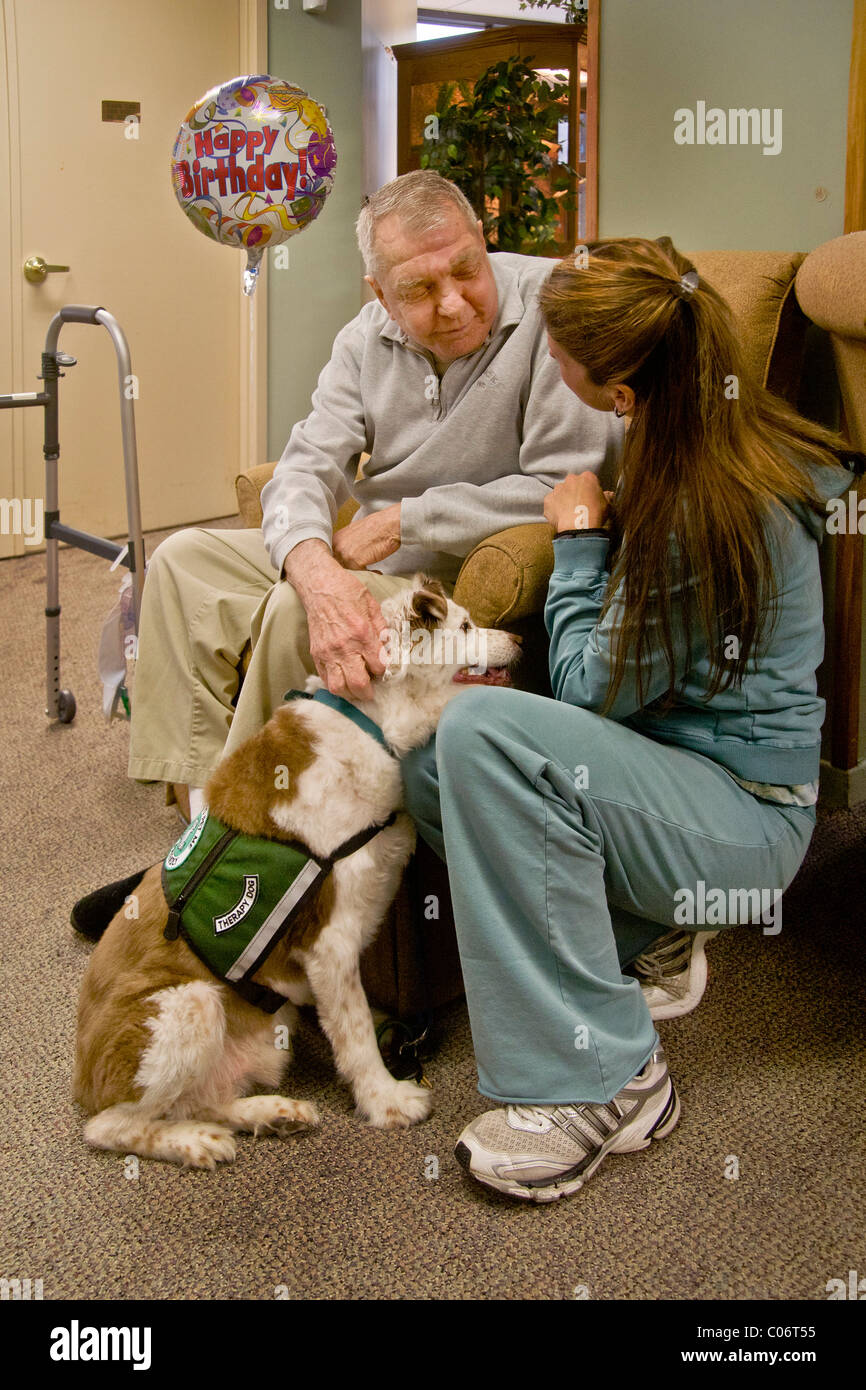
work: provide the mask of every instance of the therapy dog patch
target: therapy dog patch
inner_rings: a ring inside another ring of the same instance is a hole
[[[169,852],[162,866],[162,884],[170,911],[168,939],[179,933],[217,977],[232,985],[249,977],[260,967],[310,893],[316,889],[325,868],[301,847],[233,831],[204,808]]]

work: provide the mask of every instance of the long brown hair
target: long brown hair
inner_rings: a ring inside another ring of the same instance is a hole
[[[593,243],[585,260],[571,256],[555,266],[539,297],[550,337],[585,369],[595,386],[626,384],[634,391],[635,405],[625,441],[614,511],[614,530],[624,541],[615,556],[603,614],[616,598],[619,615],[610,684],[604,709],[610,708],[630,663],[636,665],[638,697],[642,705],[649,650],[659,641],[668,666],[669,686],[663,705],[676,698],[671,599],[673,585],[684,587],[683,625],[689,663],[696,620],[706,636],[711,663],[708,699],[724,688],[741,685],[750,658],[775,622],[777,596],[766,521],[775,504],[799,504],[826,516],[808,467],[836,462],[846,448],[840,437],[808,422],[751,378],[729,307],[703,277],[689,277],[684,294],[680,278],[695,267],[669,243],[627,238]],[[739,639],[728,656],[726,635]]]

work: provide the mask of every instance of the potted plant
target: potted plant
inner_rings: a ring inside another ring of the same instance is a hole
[[[565,17],[563,22],[586,24],[589,0],[521,0],[520,5],[521,10],[540,8],[554,8],[563,11]]]
[[[447,82],[439,90],[434,120],[425,136],[420,167],[433,169],[460,186],[481,219],[487,244],[493,250],[536,253],[556,250],[561,210],[573,209],[577,175],[570,166],[557,162],[550,149],[557,145],[559,121],[564,117],[568,85],[545,79],[519,58],[513,57],[490,66],[475,83]]]

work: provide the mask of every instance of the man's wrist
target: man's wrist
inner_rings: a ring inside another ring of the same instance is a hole
[[[319,572],[339,565],[327,543],[318,538],[310,538],[300,542],[290,550],[283,562],[281,578],[290,582],[300,592],[307,581]]]

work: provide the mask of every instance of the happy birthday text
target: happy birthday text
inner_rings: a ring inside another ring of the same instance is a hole
[[[276,129],[265,127],[259,131],[232,130],[195,132],[195,157],[191,165],[188,161],[178,161],[175,166],[181,180],[182,197],[208,197],[211,183],[218,184],[221,197],[230,191],[234,193],[273,191],[285,189],[289,198],[302,191],[307,180],[307,153],[305,149],[298,150],[298,163],[274,161],[265,166],[265,159],[272,151],[280,132]],[[237,160],[243,148],[247,167],[238,166]],[[215,160],[214,167],[203,166],[201,161],[206,158]]]

